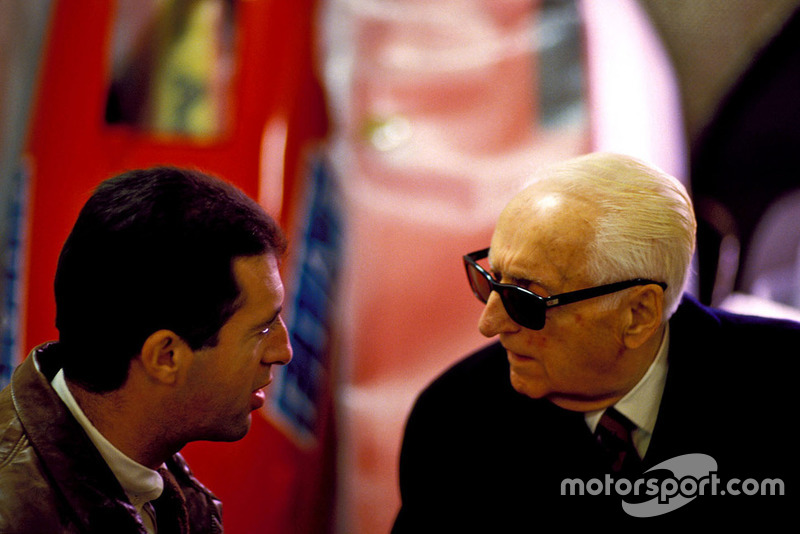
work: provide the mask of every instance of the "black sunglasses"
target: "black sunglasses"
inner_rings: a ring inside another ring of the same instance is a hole
[[[635,286],[654,284],[666,289],[668,284],[645,279],[636,279],[568,292],[548,297],[543,297],[517,285],[500,283],[476,262],[488,256],[489,248],[462,256],[470,286],[475,296],[483,303],[487,302],[492,291],[496,291],[500,297],[504,307],[510,318],[519,325],[530,329],[539,330],[544,327],[547,309],[617,292]]]

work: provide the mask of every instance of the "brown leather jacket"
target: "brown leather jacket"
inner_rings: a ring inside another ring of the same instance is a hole
[[[23,533],[91,533],[146,534],[141,520],[115,477],[83,430],[51,387],[50,381],[60,367],[58,343],[39,346],[15,371],[10,385],[0,392],[0,534]],[[192,533],[222,533],[221,502],[195,479],[181,456],[177,453],[167,464],[181,486],[187,500]]]

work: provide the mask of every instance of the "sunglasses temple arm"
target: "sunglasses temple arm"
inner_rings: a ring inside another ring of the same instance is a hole
[[[583,289],[554,296],[546,299],[546,304],[548,308],[572,303],[614,293],[631,287],[654,284],[666,289],[666,284],[649,280],[637,279],[626,281],[613,283],[592,288]]]

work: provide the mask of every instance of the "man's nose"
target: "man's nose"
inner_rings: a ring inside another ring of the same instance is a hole
[[[479,330],[481,334],[487,337],[493,337],[498,334],[512,332],[520,328],[509,316],[505,308],[499,295],[493,291],[491,293],[479,320]]]
[[[270,350],[265,351],[263,358],[264,363],[269,364],[276,364],[283,365],[287,364],[291,361],[293,354],[293,350],[290,342],[288,330],[281,316],[275,326],[276,331],[274,333],[276,337],[275,343]]]

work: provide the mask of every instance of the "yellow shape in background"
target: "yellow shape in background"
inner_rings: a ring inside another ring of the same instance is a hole
[[[158,28],[159,53],[151,88],[150,128],[158,132],[183,134],[204,137],[216,135],[222,130],[222,94],[219,83],[221,60],[221,29],[223,22],[223,4],[218,0],[171,0],[166,3]]]

